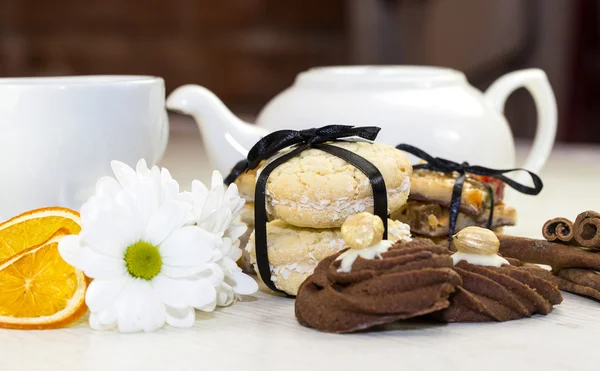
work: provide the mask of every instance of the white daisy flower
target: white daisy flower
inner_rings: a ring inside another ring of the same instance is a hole
[[[86,303],[90,311],[89,325],[97,330],[117,328],[122,332],[153,331],[167,324],[177,327],[192,327],[195,321],[195,309],[212,310],[217,302],[216,284],[220,285],[223,278],[212,268],[222,257],[222,239],[197,226],[187,225],[192,208],[190,204],[179,200],[179,186],[166,169],[148,168],[144,160],[139,160],[135,171],[121,162],[113,162],[112,167],[116,178],[108,177],[101,178],[97,183],[96,192],[81,209],[82,229],[79,235],[66,236],[59,242],[59,252],[66,262],[84,271],[87,276],[93,279],[86,292]]]
[[[242,272],[236,263],[240,258],[242,254],[239,237],[243,235],[248,227],[236,217],[241,213],[245,201],[239,194],[235,183],[225,187],[222,175],[217,171],[213,171],[210,191],[202,182],[196,180],[192,182],[192,191],[182,194],[182,198],[192,205],[193,223],[204,230],[213,234],[221,239],[221,257],[213,266],[213,271],[223,277],[223,281],[216,284],[217,296],[217,306],[227,306],[239,299],[241,295],[248,295],[258,291],[258,285],[254,279]]]

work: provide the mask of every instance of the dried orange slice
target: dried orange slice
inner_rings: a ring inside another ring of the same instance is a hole
[[[58,250],[58,243],[63,236],[72,233],[66,229],[60,229],[47,241],[37,246],[26,249],[0,263],[0,328],[29,329],[45,329],[63,327],[73,322],[79,318],[86,312],[85,297],[87,282],[83,272],[67,264],[61,257]]]
[[[57,207],[37,209],[22,214],[0,224],[0,262],[24,250],[40,244],[46,241],[60,229],[62,228],[67,230],[67,234],[78,234],[81,229],[81,223],[79,213],[69,209]]]

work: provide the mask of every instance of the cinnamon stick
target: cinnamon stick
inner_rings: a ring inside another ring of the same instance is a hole
[[[542,229],[542,233],[544,238],[549,241],[554,241],[558,240],[557,243],[561,241],[567,243],[571,241],[574,237],[573,224],[570,220],[561,217],[557,217],[549,220],[545,223]]]
[[[600,249],[600,213],[593,211],[586,211],[578,215],[573,226],[575,240],[583,247],[589,248]]]
[[[514,258],[524,262],[549,265],[556,271],[565,268],[579,268],[600,270],[600,253],[586,251],[573,246],[569,246],[549,241],[504,235],[499,234],[500,246],[499,252],[505,257]]]

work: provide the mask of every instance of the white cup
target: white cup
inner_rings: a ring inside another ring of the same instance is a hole
[[[13,78],[0,78],[0,219],[5,219],[34,208],[53,206],[62,206],[77,210],[94,193],[95,183],[99,177],[111,174],[110,162],[117,159],[132,166],[143,157],[150,167],[159,161],[165,150],[168,138],[168,122],[165,107],[165,91],[163,78],[147,76],[74,76],[69,77]]]

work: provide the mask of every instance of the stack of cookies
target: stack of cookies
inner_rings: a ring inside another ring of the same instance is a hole
[[[310,275],[321,260],[345,248],[340,229],[341,225],[349,216],[362,212],[373,212],[373,191],[369,180],[359,169],[340,158],[318,149],[309,149],[277,167],[270,175],[266,187],[266,205],[270,221],[267,225],[267,248],[271,270],[271,279],[277,288],[295,296],[301,283]],[[355,153],[372,163],[381,172],[386,186],[389,214],[397,211],[406,203],[410,189],[410,177],[413,168],[404,153],[388,145],[365,142],[336,142],[331,144]],[[409,227],[401,222],[389,220],[388,226],[389,240],[409,239],[410,234]],[[252,236],[246,248],[256,269],[256,251]]]
[[[408,202],[400,209],[391,215],[392,219],[401,221],[409,225],[413,234],[419,235],[431,238],[446,238],[449,233],[449,207],[451,202],[453,185],[458,177],[458,173],[446,174],[429,170],[419,169],[414,171],[411,177],[411,191]],[[494,208],[491,228],[495,229],[505,226],[516,225],[516,213],[515,209],[503,203],[504,183],[492,178],[469,176],[464,183],[455,233],[469,226],[487,226],[490,210],[490,195],[488,189],[481,182],[485,182],[490,185],[493,191]]]

